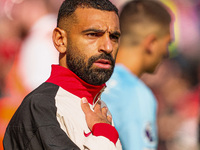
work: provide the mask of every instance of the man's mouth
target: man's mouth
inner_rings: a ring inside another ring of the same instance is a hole
[[[111,61],[110,61],[106,59],[100,59],[96,61],[95,60],[94,65],[97,66],[99,68],[106,69],[110,69],[111,67],[111,63],[112,65]]]

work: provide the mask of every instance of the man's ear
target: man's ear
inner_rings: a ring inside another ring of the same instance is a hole
[[[157,36],[155,34],[151,34],[147,36],[144,41],[144,47],[147,53],[149,54],[153,53],[156,45],[157,40]]]
[[[55,28],[53,32],[53,37],[52,35],[54,45],[56,48],[60,53],[64,53],[66,52],[67,42],[67,33],[63,30],[57,27],[58,28]]]

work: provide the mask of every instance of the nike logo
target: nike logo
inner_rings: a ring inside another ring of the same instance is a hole
[[[87,137],[93,132],[85,133],[85,132],[84,130],[84,136]]]

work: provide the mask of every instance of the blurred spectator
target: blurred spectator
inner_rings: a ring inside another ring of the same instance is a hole
[[[18,65],[19,73],[22,77],[25,86],[29,91],[37,87],[43,81],[49,77],[51,68],[51,64],[58,63],[57,57],[58,59],[58,54],[51,41],[52,31],[56,26],[56,15],[54,14],[54,10],[51,10],[47,1],[48,0],[26,0],[21,3],[13,7],[13,18],[19,18],[22,26],[28,31],[28,35],[22,45],[21,50],[19,54],[19,60]],[[28,14],[27,16],[27,12],[31,12]]]
[[[56,15],[54,15],[55,11],[57,13],[59,7],[62,0],[14,0],[6,0],[0,3],[3,4],[0,17],[1,21],[0,22],[0,140],[2,141],[6,127],[13,114],[23,98],[27,93],[38,85],[42,82],[49,77],[50,69],[52,63],[58,63],[57,58],[58,54],[52,43],[51,38],[51,34],[52,30],[56,27]],[[2,142],[0,142],[0,149],[1,150],[3,149]],[[41,74],[44,76],[39,76],[40,72],[44,72]]]
[[[4,16],[1,16],[0,19],[1,20],[0,23],[0,97],[4,96],[5,79],[7,74],[9,71],[13,63],[15,56],[19,51],[19,49],[21,42],[20,34],[19,34],[17,25],[13,23]]]
[[[15,110],[12,109],[12,107],[10,108],[11,105],[15,105],[15,103],[13,104],[10,100],[9,103],[6,99],[9,95],[8,89],[6,88],[7,86],[7,76],[11,69],[17,53],[19,52],[19,49],[22,41],[20,32],[19,31],[19,26],[14,22],[13,22],[7,18],[2,14],[0,16],[0,141],[4,140],[3,139],[4,132],[8,122],[10,119]],[[0,144],[0,149],[2,150],[2,141]]]

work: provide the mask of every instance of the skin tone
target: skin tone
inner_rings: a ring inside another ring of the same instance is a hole
[[[120,50],[119,50],[116,62],[119,63],[121,63],[128,68],[129,68],[132,73],[139,77],[141,77],[141,76],[144,72],[151,73],[155,72],[156,68],[157,68],[164,58],[168,56],[168,46],[171,42],[172,41],[171,34],[169,33],[166,34],[160,37],[156,36],[156,34],[150,34],[145,37],[139,44],[135,45],[129,45],[123,44],[120,46]]]
[[[103,53],[110,54],[114,58],[116,58],[116,56],[119,44],[119,40],[120,33],[118,16],[114,12],[104,11],[99,10],[90,8],[78,8],[75,12],[78,21],[72,25],[71,24],[70,33],[68,33],[60,28],[56,28],[54,31],[53,35],[54,45],[55,45],[57,49],[62,55],[59,62],[61,66],[68,68],[66,61],[67,53],[67,48],[69,37],[70,39],[70,46],[72,47],[76,47],[77,52],[73,52],[77,55],[85,55],[85,59],[86,63],[88,59],[92,56],[94,56],[99,55]],[[107,60],[100,60],[99,62],[95,62],[92,67],[95,68],[102,68],[109,69],[111,66],[108,64],[102,62]]]
[[[151,64],[150,66],[146,66],[150,68],[151,69],[147,69],[146,72],[151,73],[155,72],[155,71],[161,63],[163,59],[168,57],[168,52],[169,54],[168,47],[170,44],[172,40],[171,36],[172,35],[168,34],[162,37],[157,39],[156,44],[155,42],[154,52],[152,52]]]
[[[55,35],[58,40],[56,38],[57,43],[54,43],[57,48],[61,53],[60,58],[60,65],[69,69],[86,82],[93,85],[100,85],[106,82],[110,77],[113,71],[114,65],[119,43],[119,38],[120,34],[118,17],[115,12],[103,11],[95,9],[89,8],[79,8],[75,11],[74,16],[70,18],[72,23],[66,23],[66,21],[62,21],[61,26],[62,29],[58,28],[54,30]],[[62,46],[59,42],[61,42]]]
[[[67,30],[63,25],[62,29],[58,28],[54,29],[53,36],[54,45],[60,53],[59,64],[64,67],[70,69],[68,65],[68,57],[69,53],[72,53],[74,57],[82,61],[87,67],[89,59],[93,57],[98,58],[91,64],[90,68],[94,73],[97,70],[112,70],[114,64],[108,59],[100,56],[105,54],[110,56],[115,60],[117,53],[119,45],[120,30],[119,25],[119,18],[115,12],[104,11],[96,9],[90,8],[77,8],[75,12],[74,12],[76,20],[69,23],[68,25],[66,22]],[[90,108],[86,98],[83,98],[81,105],[82,109],[85,114],[87,123],[90,130],[92,130],[93,125],[97,123],[106,123],[111,124],[111,117],[107,115],[107,108],[100,108],[100,102],[97,103],[93,111]]]
[[[83,111],[85,114],[87,124],[90,130],[92,130],[93,126],[97,123],[106,123],[111,125],[112,123],[112,117],[109,115],[107,115],[108,109],[109,108],[105,107],[101,108],[101,103],[99,100],[95,106],[93,111],[91,110],[87,100],[86,98],[82,98],[81,103],[81,107]]]

